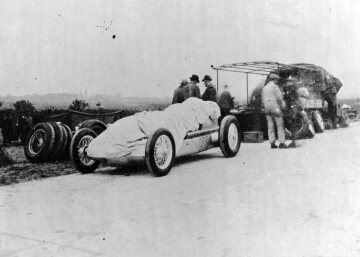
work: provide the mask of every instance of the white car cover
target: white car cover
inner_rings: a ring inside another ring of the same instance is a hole
[[[200,124],[204,124],[209,119],[214,120],[220,117],[220,109],[216,102],[204,101],[200,99],[191,97],[182,103],[171,105],[163,111],[144,111],[117,121],[111,125],[101,134],[90,143],[87,149],[87,155],[93,158],[99,158],[110,159],[128,156],[144,156],[146,142],[151,133],[160,128],[167,128],[171,133],[175,142],[176,150],[180,149],[187,132],[197,130]]]

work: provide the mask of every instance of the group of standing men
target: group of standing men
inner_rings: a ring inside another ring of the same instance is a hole
[[[172,103],[181,103],[190,97],[196,97],[204,100],[205,101],[212,101],[216,102],[216,89],[214,85],[213,85],[211,81],[212,81],[211,77],[209,75],[205,75],[202,81],[203,81],[206,87],[206,89],[202,96],[200,93],[200,90],[198,85],[196,85],[200,82],[198,76],[194,74],[190,78],[190,82],[189,82],[185,79],[182,80],[179,87],[175,89]]]
[[[175,89],[172,102],[173,104],[177,103],[181,103],[190,97],[196,97],[205,101],[210,101],[217,102],[220,108],[222,116],[223,116],[229,113],[230,109],[234,108],[234,103],[233,98],[227,89],[227,87],[225,84],[224,90],[218,97],[216,88],[211,81],[212,81],[211,75],[205,75],[202,81],[206,88],[203,94],[201,96],[199,86],[197,85],[200,81],[198,75],[193,74],[190,78],[190,83],[185,79],[182,80],[179,87]]]

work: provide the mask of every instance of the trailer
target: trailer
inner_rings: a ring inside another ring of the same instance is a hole
[[[331,122],[335,122],[340,123],[340,126],[344,127],[348,126],[348,120],[346,114],[337,108],[336,95],[342,85],[340,81],[321,67],[311,64],[300,63],[296,64],[285,64],[276,62],[264,61],[258,62],[245,62],[229,64],[217,66],[212,65],[211,68],[216,71],[216,76],[217,86],[220,82],[220,72],[232,72],[245,74],[245,79],[246,87],[245,91],[246,97],[246,104],[236,106],[231,112],[239,120],[242,127],[244,141],[248,139],[244,135],[251,134],[254,138],[253,134],[259,134],[255,137],[261,141],[262,134],[266,139],[267,135],[267,125],[264,111],[261,99],[261,91],[265,83],[261,87],[250,92],[249,83],[249,79],[253,76],[262,76],[266,82],[270,73],[277,73],[280,78],[279,85],[281,89],[287,79],[290,78],[297,80],[296,87],[305,87],[309,92],[309,97],[303,100],[303,104],[306,116],[297,120],[297,127],[296,138],[311,138],[315,136],[315,133],[321,133],[326,128],[330,127]],[[286,136],[290,139],[289,123],[286,114],[284,118]],[[335,108],[336,120],[333,116]],[[336,123],[331,127],[337,128]],[[241,87],[241,94],[245,90]]]

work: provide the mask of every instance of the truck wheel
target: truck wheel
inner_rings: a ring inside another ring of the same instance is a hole
[[[234,116],[228,115],[222,119],[220,126],[219,137],[220,141],[219,139],[220,148],[222,152],[225,157],[235,157],[238,152],[240,148],[241,140],[241,134],[240,125],[238,121]]]
[[[340,127],[345,128],[345,127],[349,127],[349,120],[348,116],[345,112],[345,111],[342,110],[341,112],[341,116],[338,118],[338,122],[340,126]]]
[[[323,133],[325,128],[325,125],[322,117],[320,111],[316,110],[313,112],[312,113],[312,117],[313,123],[315,130],[316,133]]]
[[[154,175],[158,177],[167,175],[170,171],[172,167],[173,163],[175,159],[175,144],[172,134],[166,129],[162,128],[157,130],[149,136],[146,144],[145,151],[145,155],[146,163],[148,168]]]
[[[97,135],[99,135],[104,131],[108,128],[107,127],[105,123],[99,120],[95,119],[91,119],[91,120],[84,121],[80,126],[79,129],[86,128],[92,129]]]
[[[39,123],[32,128],[27,137],[25,143],[24,148],[24,152],[27,159],[32,163],[41,162],[46,160],[51,149],[53,149],[55,141],[55,132],[52,126],[47,123]]]
[[[94,160],[90,158],[86,155],[86,149],[90,143],[97,135],[94,131],[88,128],[84,128],[78,130],[73,137],[70,146],[70,156],[78,171],[84,174],[89,173],[95,171],[99,164],[99,161]]]
[[[313,138],[315,135],[316,134],[313,122],[310,120],[309,121],[309,125],[308,130],[306,136],[308,138]]]

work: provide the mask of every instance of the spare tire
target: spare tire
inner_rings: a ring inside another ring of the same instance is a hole
[[[92,129],[97,135],[99,135],[104,131],[108,128],[107,127],[105,123],[99,120],[95,119],[90,119],[92,120],[87,120],[82,123],[79,128],[79,129],[86,128]]]
[[[65,131],[65,135],[64,140],[65,141],[61,156],[60,155],[60,160],[62,160],[66,159],[70,157],[70,146],[72,138],[72,132],[70,128],[70,127],[63,123],[61,123],[62,126]]]
[[[59,157],[61,156],[63,147],[64,145],[64,131],[62,127],[59,123],[55,122],[50,122],[49,125],[53,127],[55,134],[55,143],[52,149],[49,149],[48,154],[48,160],[53,161],[60,159]]]
[[[314,128],[316,133],[323,133],[325,129],[325,124],[323,120],[322,116],[319,110],[316,110],[312,112],[312,117]]]
[[[24,148],[24,152],[26,157],[30,162],[34,163],[39,162],[46,161],[49,153],[51,149],[53,149],[55,142],[55,133],[54,129],[50,124],[46,123],[39,123],[32,128],[27,137],[25,143]]]

